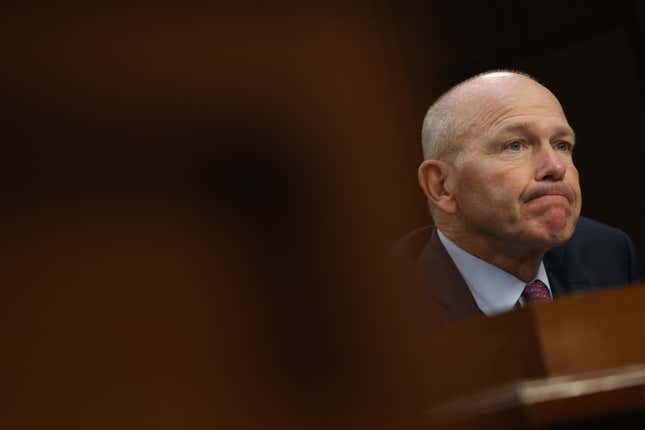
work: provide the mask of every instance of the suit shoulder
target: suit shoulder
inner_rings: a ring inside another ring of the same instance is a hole
[[[627,234],[619,229],[585,217],[580,217],[572,237],[564,243],[550,250],[545,256],[545,260],[551,263],[559,261],[572,260],[589,261],[593,260],[623,258],[627,255],[633,254],[633,243]]]
[[[408,233],[396,241],[391,248],[389,253],[391,257],[400,258],[407,260],[415,260],[418,258],[426,244],[430,239],[435,227],[431,225],[428,226],[420,227]]]
[[[628,284],[638,282],[640,278],[638,260],[632,241],[626,233],[619,229],[588,218],[581,217],[570,240],[559,246],[552,249],[545,254],[544,261],[548,271],[555,276],[563,279],[570,289],[574,289],[574,284],[595,288]]]
[[[588,245],[604,243],[616,241],[623,243],[627,240],[630,240],[627,234],[623,231],[619,229],[589,218],[584,217],[580,217],[571,240],[572,243]]]

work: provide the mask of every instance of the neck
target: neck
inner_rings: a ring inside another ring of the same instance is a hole
[[[454,243],[465,251],[489,263],[494,265],[527,283],[533,280],[537,274],[545,252],[544,250],[528,249],[524,246],[514,246],[499,240],[487,237],[469,237],[441,228],[442,233]]]

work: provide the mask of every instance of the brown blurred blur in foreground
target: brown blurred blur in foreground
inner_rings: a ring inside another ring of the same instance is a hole
[[[270,11],[158,10],[14,11],[3,18],[3,51],[9,62],[2,69],[4,133],[2,168],[3,275],[0,300],[2,392],[0,411],[4,428],[89,428],[93,429],[250,428],[414,428],[423,405],[420,377],[423,343],[412,304],[420,301],[410,287],[389,282],[384,256],[388,244],[409,224],[417,196],[408,184],[400,141],[416,137],[418,126],[406,120],[406,90],[391,28],[376,7],[360,11],[274,9]]]

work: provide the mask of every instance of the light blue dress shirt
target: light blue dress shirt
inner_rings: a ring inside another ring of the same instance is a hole
[[[461,274],[472,294],[477,305],[484,314],[489,316],[512,310],[518,301],[525,287],[526,283],[507,272],[465,251],[456,245],[437,228],[437,233],[440,240]],[[543,262],[541,261],[536,278],[543,282],[551,293],[549,282]]]

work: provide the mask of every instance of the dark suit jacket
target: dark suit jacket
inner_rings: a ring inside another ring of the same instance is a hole
[[[546,252],[543,260],[554,296],[569,294],[573,292],[625,285],[640,282],[639,265],[631,239],[622,231],[581,216],[571,240]],[[393,250],[395,256],[413,264],[409,266],[417,270],[423,287],[423,293],[428,296],[428,313],[424,316],[433,324],[440,325],[473,316],[481,313],[458,270],[437,236],[436,229],[431,226],[413,231],[397,242]]]

